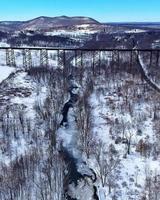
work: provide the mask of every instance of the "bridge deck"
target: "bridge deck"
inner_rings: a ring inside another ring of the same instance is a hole
[[[94,48],[64,48],[48,47],[0,47],[0,50],[5,50],[9,49],[18,50],[26,50],[24,49],[33,50],[40,50],[44,49],[50,51],[48,50],[52,51],[56,51],[60,50],[67,51],[133,51],[133,52],[137,51],[142,52],[147,51],[145,52],[150,51],[151,53],[151,51],[155,52],[156,51],[160,51],[160,49],[141,49],[139,48],[135,49],[137,48],[132,49],[134,48],[131,49],[127,48],[129,49],[113,48],[109,48],[105,49],[97,48],[98,49]]]

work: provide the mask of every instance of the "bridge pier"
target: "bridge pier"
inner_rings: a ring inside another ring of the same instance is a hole
[[[48,50],[45,49],[41,49],[40,52],[40,66],[42,66],[47,67],[49,63],[48,56]]]
[[[23,67],[26,69],[30,68],[32,65],[32,61],[31,50],[27,49],[24,49],[22,52],[23,56]]]
[[[156,66],[159,66],[159,51],[157,51],[156,60]]]
[[[14,49],[6,49],[6,65],[11,66],[16,66],[15,58]]]

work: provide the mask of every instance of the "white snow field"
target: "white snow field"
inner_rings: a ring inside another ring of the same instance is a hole
[[[3,66],[0,66],[0,83],[4,80],[12,73],[16,70],[15,69],[14,67]]]

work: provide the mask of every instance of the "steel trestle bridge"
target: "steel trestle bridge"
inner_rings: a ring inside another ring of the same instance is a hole
[[[39,47],[0,47],[0,53],[1,51],[5,52],[6,57],[4,65],[12,66],[16,66],[16,59],[17,59],[14,52],[19,51],[22,56],[22,64],[24,68],[28,68],[32,66],[32,62],[34,58],[32,54],[32,52],[36,52],[39,57],[38,66],[45,66],[43,67],[50,65],[49,54],[49,53],[53,51],[56,52],[57,59],[59,64],[65,66],[66,60],[66,54],[69,52],[73,53],[72,54],[72,58],[74,58],[76,64],[78,61],[78,57],[80,57],[81,63],[82,65],[83,61],[83,55],[87,52],[91,54],[93,59],[92,60],[93,65],[95,65],[97,61],[98,61],[100,65],[101,59],[101,53],[109,52],[112,56],[113,61],[115,58],[117,62],[119,62],[120,54],[123,53],[127,53],[129,57],[129,59],[130,65],[133,61],[135,53],[136,55],[146,53],[148,54],[147,59],[148,59],[150,64],[155,63],[155,65],[159,65],[160,49],[125,49],[111,48],[105,49],[77,48],[59,48]]]

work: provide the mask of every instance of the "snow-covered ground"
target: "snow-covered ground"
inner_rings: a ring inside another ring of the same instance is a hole
[[[141,65],[144,72],[146,76],[151,82],[154,86],[155,85],[160,91],[160,85],[159,78],[156,77],[159,77],[159,71],[156,71],[158,72],[153,74],[155,74],[153,77],[152,73],[152,69],[150,65],[150,63],[149,65],[146,61],[145,63],[146,59],[144,62],[144,58],[140,55],[138,56],[139,58],[140,65]],[[159,63],[158,63],[156,67],[158,68]],[[148,60],[149,62],[149,59]]]
[[[18,121],[20,113],[22,113],[23,119],[25,121],[29,120],[31,129],[34,125],[36,116],[36,112],[34,111],[34,107],[37,101],[42,103],[46,97],[46,90],[47,90],[45,86],[40,87],[28,76],[26,72],[18,68],[5,66],[0,66],[0,83],[2,83],[1,90],[2,91],[0,96],[1,102],[5,97],[7,100],[0,111],[4,115],[2,118],[5,120],[1,123],[0,127],[2,128],[4,124],[8,122],[6,119],[7,113],[7,107],[10,108],[8,115],[9,118],[9,123],[13,124],[16,123],[15,125],[19,126],[19,121]],[[14,162],[18,157],[23,156],[28,152],[29,153],[31,147],[35,145],[29,145],[30,140],[30,136],[27,140],[25,134],[20,131],[19,134],[13,137],[10,129],[10,134],[12,135],[7,136],[11,139],[8,149],[6,149],[7,142],[6,142],[2,131],[0,132],[0,149],[1,154],[0,159],[0,166],[5,165],[9,167],[11,162]],[[14,74],[8,79],[9,75],[14,72]],[[2,145],[1,141],[5,141],[3,143]],[[42,133],[43,136],[43,130]]]
[[[131,30],[125,31],[125,33],[142,33],[146,32],[146,30],[138,29],[133,29]]]
[[[11,45],[8,44],[4,41],[5,42],[1,41],[0,43],[0,47],[9,47]]]
[[[100,32],[100,30],[96,30],[96,27],[92,27],[91,25],[87,24],[82,24],[84,25],[79,25],[75,26],[75,28],[71,30],[64,30],[66,29],[62,30],[64,29],[59,30],[55,30],[48,32],[44,33],[47,35],[52,35],[52,36],[56,35],[71,36],[82,36],[88,34],[93,34],[99,32]]]
[[[14,67],[3,66],[0,66],[0,83],[4,80],[12,73],[16,70],[15,69]]]
[[[17,160],[21,157],[26,157],[31,153],[38,154],[37,161],[38,165],[34,163],[34,158],[30,160],[28,165],[34,175],[30,178],[26,171],[27,186],[33,189],[31,193],[33,200],[44,191],[39,185],[44,184],[47,195],[46,199],[51,199],[53,188],[52,184],[56,184],[54,192],[61,187],[63,180],[63,176],[59,174],[64,170],[67,176],[67,167],[57,159],[63,159],[63,155],[52,158],[56,165],[48,165],[50,157],[55,149],[51,147],[50,141],[54,135],[59,150],[61,144],[70,153],[76,163],[77,171],[84,175],[92,176],[94,171],[96,177],[95,181],[88,177],[78,181],[78,187],[73,184],[69,184],[69,191],[72,197],[81,200],[93,200],[93,187],[97,187],[97,194],[100,200],[140,200],[145,196],[146,200],[149,200],[146,180],[160,174],[160,158],[155,145],[158,139],[157,131],[160,114],[158,108],[158,102],[159,94],[147,85],[141,78],[140,74],[133,74],[122,71],[118,73],[108,75],[111,58],[110,52],[97,54],[94,62],[98,62],[99,55],[102,60],[102,64],[107,62],[106,68],[96,70],[93,76],[92,69],[92,62],[93,55],[84,54],[84,72],[78,71],[73,58],[71,62],[76,74],[71,83],[77,87],[73,89],[73,95],[78,94],[79,101],[69,108],[68,115],[68,122],[66,126],[60,126],[60,121],[61,109],[65,103],[69,94],[67,86],[61,70],[54,67],[54,74],[49,71],[48,75],[34,71],[29,73],[21,68],[20,56],[18,50],[15,55],[19,57],[19,68],[0,66],[0,82],[2,82],[0,100],[4,103],[4,96],[9,99],[3,106],[1,110],[0,131],[0,169],[5,166],[8,170],[12,162]],[[53,181],[49,187],[50,180],[51,182],[49,173],[56,173],[51,177],[58,176],[59,185]],[[39,62],[38,54],[34,54],[34,62]],[[52,52],[51,58],[56,60],[56,53]],[[85,134],[86,143],[82,146],[83,140],[83,134]],[[81,57],[77,56],[77,63],[81,62]],[[15,72],[9,79],[5,79],[13,72]],[[81,82],[79,75],[83,73]],[[62,200],[55,197],[53,200]],[[36,152],[32,152],[34,147]],[[0,174],[3,175],[3,169]],[[87,156],[87,149],[89,153]]]
[[[119,96],[116,90],[125,87],[125,78],[122,82],[117,76],[116,81],[117,86],[110,80],[109,88],[103,85],[97,85],[95,92],[91,95],[90,100],[91,105],[92,109],[93,121],[93,133],[95,140],[101,141],[101,143],[107,151],[109,145],[113,144],[115,148],[118,153],[120,160],[116,170],[112,173],[117,174],[117,178],[115,179],[117,186],[109,195],[108,187],[103,188],[100,193],[103,191],[105,198],[99,198],[104,200],[108,199],[112,199],[115,193],[119,194],[117,198],[118,200],[125,199],[132,199],[137,200],[141,199],[143,194],[146,182],[145,183],[147,174],[146,170],[154,176],[155,173],[160,174],[160,159],[156,160],[150,155],[149,157],[145,157],[141,156],[139,152],[137,152],[137,145],[140,140],[150,143],[153,147],[156,140],[156,136],[154,130],[153,116],[149,112],[154,109],[154,104],[149,104],[145,101],[132,103],[133,111],[132,115],[126,108],[123,112],[121,106],[125,104],[124,100],[124,96]],[[119,137],[131,138],[131,151],[129,155],[126,155],[126,144],[121,143],[115,144],[115,140]],[[95,160],[90,158],[89,163],[95,171],[100,171],[99,166]],[[145,116],[145,120],[139,123],[139,116]],[[119,127],[119,130],[114,128],[116,127],[115,123],[122,123]],[[140,128],[142,130],[142,134],[138,135],[136,131]],[[103,93],[99,93],[98,90],[103,87]],[[132,94],[130,94],[130,102],[132,102]],[[137,83],[133,81],[137,80],[133,80],[132,86]],[[125,132],[123,137],[123,130]],[[131,80],[131,78],[127,77]]]

